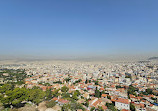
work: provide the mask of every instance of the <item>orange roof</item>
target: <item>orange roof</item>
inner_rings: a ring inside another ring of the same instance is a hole
[[[106,110],[107,108],[107,106],[103,105],[102,106],[103,110]]]
[[[132,85],[137,85],[135,86],[139,85],[136,83]]]
[[[117,99],[112,99],[110,100],[115,102],[116,100]]]
[[[143,98],[139,96],[137,97],[136,98],[140,100],[141,99]]]
[[[68,103],[70,101],[63,99],[59,99],[58,101],[62,103]]]
[[[146,100],[141,100],[142,102],[146,102]]]
[[[43,85],[42,90],[46,90],[47,88],[48,87],[44,86]]]
[[[130,110],[123,109],[120,111],[128,111]]]
[[[115,90],[118,92],[120,92],[120,90]]]
[[[135,96],[131,94],[129,94],[130,98],[134,98]]]
[[[154,97],[154,95],[149,95],[149,97]]]
[[[99,99],[92,104],[94,107],[95,107],[99,105],[102,101],[103,100]]]
[[[104,90],[103,86],[102,88],[101,86],[100,90]]]
[[[144,104],[140,103],[140,105],[139,103],[140,107],[144,108]]]
[[[29,81],[25,81],[25,84],[31,84],[31,82]]]
[[[99,105],[100,101],[98,100],[92,104],[94,105],[92,106],[96,107],[98,103]]]
[[[100,96],[105,97],[107,96],[107,94],[103,94]]]
[[[129,104],[129,100],[127,99],[119,98],[115,101],[118,102],[126,104]]]
[[[56,97],[55,97],[51,100],[55,100],[55,101],[59,99]]]
[[[150,107],[154,106],[152,105],[154,104],[150,104]]]
[[[111,85],[112,88],[115,88],[115,85]]]

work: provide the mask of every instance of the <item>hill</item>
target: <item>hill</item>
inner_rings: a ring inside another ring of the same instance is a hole
[[[158,60],[158,57],[151,57],[147,60]]]

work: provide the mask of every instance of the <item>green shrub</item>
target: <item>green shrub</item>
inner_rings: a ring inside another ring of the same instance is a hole
[[[53,100],[52,100],[48,102],[47,101],[46,106],[47,108],[51,108],[55,106],[56,104],[57,103]]]

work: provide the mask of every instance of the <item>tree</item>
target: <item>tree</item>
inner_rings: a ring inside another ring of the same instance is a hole
[[[100,98],[101,97],[101,93],[97,88],[97,86],[95,92],[95,97]]]
[[[70,89],[68,87],[64,86],[61,88],[62,93],[63,92],[66,92]]]
[[[150,88],[146,89],[146,92],[149,94],[153,94],[152,89],[148,89]]]
[[[110,99],[112,98],[108,95],[107,98]]]
[[[78,99],[77,95],[73,94],[72,97],[74,100],[78,100]]]
[[[59,80],[60,81],[52,82],[55,84],[61,84],[63,83]]]
[[[62,111],[69,111],[67,110],[76,111],[78,109],[82,109],[84,111],[85,110],[82,105],[76,102],[72,102],[68,104],[64,104],[62,107]]]
[[[104,111],[102,107],[100,106],[98,106],[98,111]]]
[[[63,93],[62,94],[62,98],[70,98],[70,94],[65,92]]]
[[[51,86],[51,84],[49,83],[43,83],[44,86]]]
[[[74,84],[79,83],[83,80],[79,79],[78,80],[73,83]]]
[[[102,91],[102,94],[106,94],[106,92],[104,91]]]
[[[11,96],[13,101],[12,100],[12,104],[17,106],[18,105],[23,101],[27,99],[28,96],[27,95],[28,90],[25,88],[16,88],[10,93],[12,94],[8,96]]]
[[[88,80],[86,78],[85,84],[89,83],[88,82]]]
[[[1,100],[2,103],[4,104],[13,105],[17,107],[19,107],[22,101],[26,100],[27,98],[27,89],[25,88],[15,88],[14,90],[10,90],[5,93],[6,97],[5,95]]]
[[[61,111],[69,111],[70,107],[70,105],[68,104],[64,104],[61,109],[63,110]]]
[[[85,105],[87,108],[89,106],[89,102],[86,98],[86,102],[82,105]]]
[[[116,85],[116,89],[120,88],[124,88],[120,86],[121,85]]]
[[[89,110],[92,111],[96,110],[95,109],[95,107],[93,107]]]
[[[60,95],[59,90],[60,89],[55,89],[52,93],[52,94],[54,97],[58,97]]]
[[[117,109],[115,108],[113,103],[106,103],[106,105],[108,108],[109,109],[113,111],[117,111]]]
[[[94,81],[95,85],[99,85],[99,81]]]
[[[70,109],[73,111],[78,110],[76,109],[80,109],[85,110],[81,104],[76,102],[74,102],[72,103],[71,101],[70,105]]]
[[[4,108],[2,103],[0,101],[0,111],[2,111]]]
[[[136,88],[131,85],[128,87],[128,92],[127,90],[128,95],[131,94],[135,95],[136,96],[137,96],[135,92],[136,91],[138,91],[138,88]]]
[[[136,110],[134,105],[131,103],[130,104],[130,109],[131,111],[135,111]]]
[[[55,106],[56,104],[57,103],[53,100],[52,100],[48,102],[47,101],[46,106],[47,108],[51,108]]]
[[[46,100],[51,100],[52,98],[52,93],[51,89],[48,89],[47,87],[46,92]]]
[[[14,84],[7,84],[9,83],[5,84],[1,87],[0,88],[0,93],[4,94],[6,91],[13,90],[14,88]]]
[[[77,90],[76,89],[73,93],[73,95],[79,96],[80,94],[81,93]]]
[[[28,100],[36,104],[38,104],[42,101],[43,101],[45,96],[45,92],[40,89],[31,89],[29,92],[28,96]]]
[[[77,89],[75,92],[74,90],[72,97],[74,100],[78,100],[78,95],[79,97],[80,93]]]
[[[68,82],[72,79],[69,77],[64,79],[67,83]]]
[[[32,89],[39,89],[41,88],[37,86],[33,86]]]
[[[45,96],[45,92],[40,89],[37,87],[33,87],[33,89],[26,89],[25,87],[21,88],[18,87],[14,88],[13,89],[13,85],[7,84],[6,84],[0,88],[3,90],[0,90],[1,91],[0,98],[0,99],[3,104],[3,105],[8,107],[10,106],[17,107],[21,107],[23,101],[30,101],[36,104],[37,104],[42,101],[43,101]],[[8,90],[7,88],[8,86]]]

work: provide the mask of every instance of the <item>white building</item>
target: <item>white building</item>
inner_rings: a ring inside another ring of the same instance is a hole
[[[122,110],[123,109],[130,110],[130,106],[129,101],[128,99],[119,98],[115,101],[115,105],[117,109]]]

